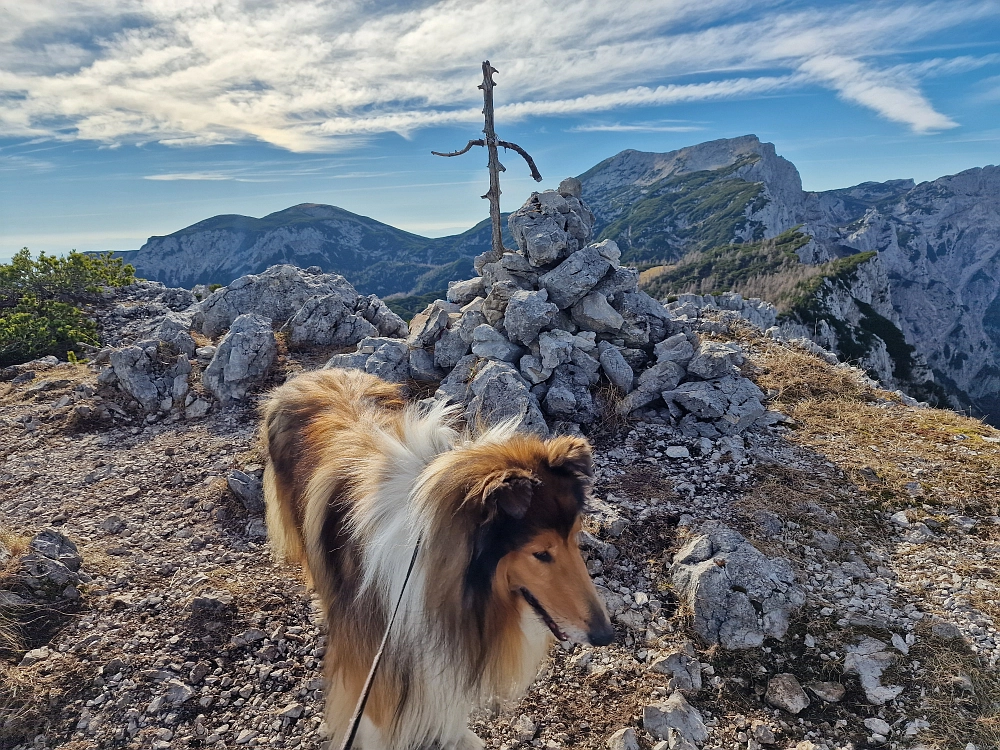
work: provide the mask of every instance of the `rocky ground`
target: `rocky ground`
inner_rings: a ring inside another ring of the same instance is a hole
[[[859,375],[737,325],[718,324],[719,339],[740,341],[750,360],[744,369],[793,422],[715,438],[686,436],[668,424],[609,415],[592,428],[599,475],[585,548],[591,571],[614,615],[621,637],[608,649],[556,648],[524,701],[497,715],[476,717],[474,727],[489,747],[672,748],[1000,747],[998,657],[1000,519],[994,478],[1000,462],[1000,434],[970,419],[904,405],[893,395],[871,389]],[[294,571],[275,566],[268,554],[257,488],[261,459],[255,440],[254,397],[189,419],[150,419],[85,365],[39,363],[0,386],[1,611],[22,626],[2,648],[0,748],[318,747],[323,738],[321,662],[326,635],[314,601]],[[290,354],[279,349],[274,382],[327,356]],[[730,582],[716,601],[719,576]]]

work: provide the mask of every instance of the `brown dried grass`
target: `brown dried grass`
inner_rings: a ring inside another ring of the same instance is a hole
[[[1000,503],[1000,444],[982,438],[1000,438],[1000,431],[980,421],[947,410],[904,407],[895,395],[867,385],[859,371],[829,365],[810,353],[758,337],[750,344],[751,359],[760,372],[755,379],[761,388],[777,392],[770,406],[794,418],[798,428],[789,437],[790,441],[821,454],[844,471],[861,490],[891,505],[906,505],[918,502],[954,505],[969,512],[993,513]]]
[[[921,661],[926,672],[923,680],[927,685],[921,704],[931,725],[922,738],[931,740],[944,750],[964,750],[969,742],[980,748],[1000,748],[1000,677],[995,670],[988,670],[962,640],[946,641],[933,635],[928,627],[920,627],[917,643],[911,650],[911,656]],[[957,675],[965,675],[971,680],[975,693],[968,693],[957,688],[954,679]]]

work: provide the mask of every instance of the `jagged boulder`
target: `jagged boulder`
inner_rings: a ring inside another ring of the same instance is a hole
[[[569,256],[585,245],[591,239],[595,216],[582,201],[572,186],[561,186],[561,192],[549,191],[533,194],[520,210],[510,215],[508,222],[511,233],[521,252],[532,266],[539,267],[549,265]]]
[[[214,338],[230,327],[240,315],[253,314],[284,322],[297,312],[311,297],[337,295],[352,312],[358,307],[359,294],[344,277],[334,274],[310,273],[289,265],[278,265],[269,268],[261,274],[251,274],[238,278],[228,286],[217,290],[206,299],[195,306],[192,324],[194,328],[209,337]]]
[[[528,384],[510,364],[498,361],[492,361],[482,368],[468,384],[472,397],[466,410],[466,421],[470,424],[483,428],[513,419],[517,420],[520,431],[534,432],[547,437],[549,430],[536,398],[531,392]]]
[[[118,387],[136,400],[145,412],[152,413],[170,411],[176,400],[183,399],[187,395],[189,387],[188,378],[192,368],[187,355],[182,353],[172,357],[161,352],[155,342],[145,342],[145,347],[131,346],[111,350],[108,355],[111,368],[103,373],[99,380],[106,383],[117,383]]]
[[[791,565],[784,558],[768,559],[740,534],[718,522],[706,522],[675,556],[671,572],[674,588],[693,613],[693,626],[696,632],[710,644],[719,644],[728,649],[760,647],[766,637],[783,638],[788,629],[790,615],[805,602],[805,592],[795,581]]]
[[[354,313],[352,308],[345,303],[343,295],[337,294],[310,297],[289,319],[284,328],[287,332],[289,346],[299,347],[311,345],[332,346],[347,346],[356,344],[363,338],[378,335],[378,329],[361,315]]]
[[[80,595],[77,587],[80,583],[79,571],[82,564],[82,558],[75,543],[61,533],[53,529],[44,529],[30,540],[26,554],[20,560],[20,580],[34,597],[49,600],[77,600]]]
[[[205,387],[225,406],[234,401],[242,400],[250,390],[260,385],[266,376],[277,355],[277,346],[270,319],[253,314],[242,314],[233,321],[229,331],[223,339],[211,361],[204,371],[202,380]]]

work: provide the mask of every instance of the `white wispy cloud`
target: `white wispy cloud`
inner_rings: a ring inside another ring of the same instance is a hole
[[[185,172],[183,173],[173,173],[149,175],[145,175],[143,179],[155,181],[226,181],[236,179],[231,175],[218,173],[200,172]]]
[[[667,124],[655,122],[646,122],[626,123],[616,122],[614,123],[596,123],[579,125],[569,128],[567,132],[690,132],[704,130],[704,126],[694,125]]]
[[[948,61],[925,68],[880,65],[887,38],[900,51],[946,29],[1000,15],[996,2],[868,2],[845,7],[792,9],[782,0],[654,0],[624,4],[617,0],[568,0],[560,4],[502,0],[441,0],[383,7],[363,0],[298,0],[273,4],[252,0],[49,0],[45,3],[6,3],[0,6],[0,133],[10,136],[89,140],[107,144],[141,141],[186,146],[258,139],[295,152],[347,150],[372,134],[479,121],[475,62],[488,56],[498,68],[497,115],[507,121],[553,115],[574,115],[678,103],[752,97],[809,86],[823,86],[848,101],[921,133],[955,126],[921,91],[920,76],[948,73]],[[972,63],[953,62],[954,71]]]

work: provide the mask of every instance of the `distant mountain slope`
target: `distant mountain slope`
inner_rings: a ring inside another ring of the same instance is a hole
[[[776,155],[774,147],[751,135],[733,139],[722,139],[662,154],[628,150],[606,160],[581,175],[585,199],[594,211],[601,239],[616,239],[623,252],[623,258],[633,262],[672,261],[687,253],[737,241],[750,241],[773,237],[802,222],[804,195],[796,168],[790,162]]]
[[[868,368],[883,381],[928,394],[932,387],[912,381],[928,374],[926,362],[955,404],[1000,422],[1000,168],[978,168],[917,185],[911,180],[895,180],[821,192],[803,192],[796,167],[754,136],[714,141],[663,154],[624,151],[583,173],[584,195],[596,216],[601,237],[615,239],[630,262],[675,264],[686,256],[716,248],[716,254],[692,256],[682,268],[658,271],[652,288],[691,289],[690,268],[702,268],[698,287],[717,289],[705,258],[726,258],[727,276],[744,289],[768,286],[751,277],[762,256],[757,249],[737,250],[741,242],[756,246],[796,226],[811,239],[795,251],[802,263],[819,265],[873,251],[847,273],[812,281],[813,301],[802,309],[802,333]],[[787,280],[809,272],[787,267],[778,287],[788,290]],[[732,263],[740,258],[747,266],[734,272]]]
[[[277,263],[289,263],[302,267],[316,266],[343,274],[362,292],[383,295],[444,289],[448,280],[468,277],[472,258],[490,247],[488,220],[461,234],[442,238],[426,238],[333,206],[314,204],[302,204],[259,218],[236,215],[215,216],[165,236],[151,237],[139,250],[120,253],[144,277],[175,286],[190,287],[198,283],[228,283],[242,275],[258,272]]]

